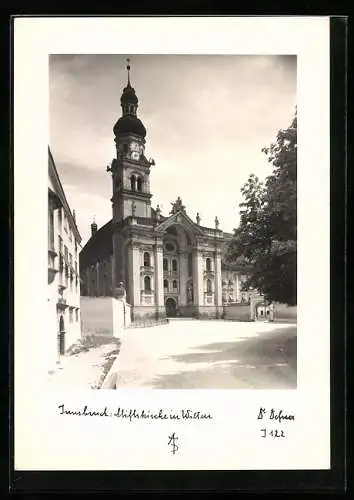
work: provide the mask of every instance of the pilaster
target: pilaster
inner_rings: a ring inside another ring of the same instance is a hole
[[[215,253],[215,302],[216,306],[222,306],[222,282],[221,261],[221,250],[217,249]]]
[[[131,305],[135,306],[140,305],[140,295],[141,291],[140,282],[140,250],[138,244],[133,244],[128,248],[129,272],[129,293]]]
[[[157,306],[162,307],[164,306],[164,301],[163,278],[163,249],[162,244],[156,244],[154,253],[155,267],[155,302]]]
[[[187,292],[188,270],[188,254],[184,252],[180,254],[179,265],[180,274],[179,275],[179,281],[180,291],[179,289],[180,305],[182,306],[186,306],[187,304]]]
[[[193,283],[194,303],[196,306],[200,306],[204,305],[204,295],[203,272],[203,258],[200,249],[196,248],[193,254]]]

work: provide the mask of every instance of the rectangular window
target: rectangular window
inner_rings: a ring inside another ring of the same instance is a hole
[[[69,322],[72,323],[73,321],[73,308],[70,307],[69,310]]]
[[[75,317],[77,323],[79,320],[79,309],[77,308],[75,312]]]
[[[69,253],[69,263],[72,267],[73,265],[73,257],[71,253]]]
[[[64,255],[66,262],[67,264],[68,262],[68,248],[65,244],[64,247]]]

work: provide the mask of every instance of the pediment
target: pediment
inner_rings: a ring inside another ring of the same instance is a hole
[[[184,227],[187,231],[191,232],[195,235],[203,235],[203,230],[189,218],[187,214],[183,211],[178,211],[177,213],[173,214],[166,219],[158,225],[154,227],[156,231],[163,232],[167,230],[171,226],[178,224]]]

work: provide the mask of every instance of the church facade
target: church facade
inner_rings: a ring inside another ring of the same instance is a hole
[[[151,205],[150,173],[156,162],[145,157],[146,129],[137,115],[138,98],[130,82],[128,65],[128,81],[121,97],[122,115],[113,127],[116,150],[116,157],[107,169],[112,179],[112,219],[99,230],[95,222],[91,226],[92,235],[80,254],[80,272],[83,296],[113,296],[124,294],[131,307],[132,321],[136,321],[153,318],[157,320],[170,316],[217,318],[223,317],[223,306],[227,303],[247,302],[250,298],[242,291],[243,271],[234,266],[230,267],[224,261],[223,257],[232,235],[221,230],[216,216],[213,228],[201,226],[198,213],[195,222],[191,219],[180,197],[172,204],[170,213],[164,217],[158,205],[154,209]]]

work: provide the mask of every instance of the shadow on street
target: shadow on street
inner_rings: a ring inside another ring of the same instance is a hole
[[[168,356],[168,358],[177,363],[195,364],[195,370],[189,371],[179,371],[176,366],[176,373],[162,375],[145,383],[157,389],[171,389],[175,388],[184,389],[227,389],[231,388],[258,389],[296,389],[297,381],[297,347],[296,326],[287,328],[276,328],[272,331],[251,338],[247,338],[233,342],[219,342],[198,346],[195,350],[207,351],[211,352],[199,352]],[[198,363],[210,363],[208,367],[198,368]]]

